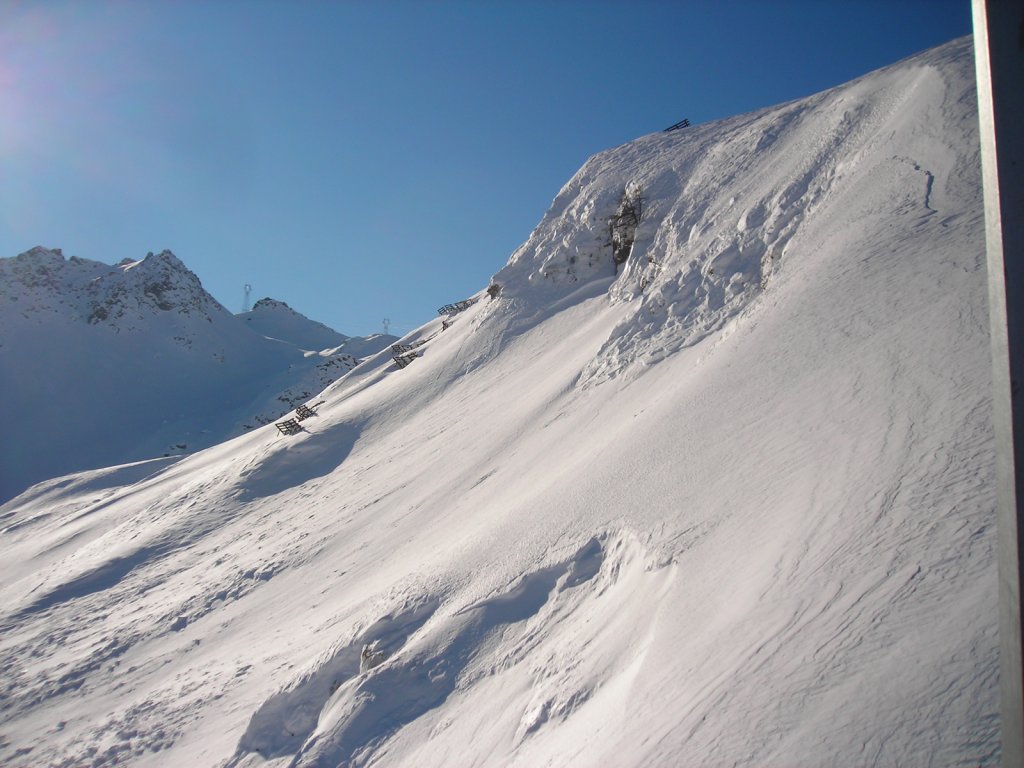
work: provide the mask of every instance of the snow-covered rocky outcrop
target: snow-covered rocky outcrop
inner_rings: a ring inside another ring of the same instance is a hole
[[[347,338],[290,310],[288,329],[299,339],[322,339],[326,342],[313,356],[292,342],[271,341],[229,312],[204,290],[198,278],[170,250],[112,266],[76,257],[65,258],[59,249],[36,247],[13,258],[0,258],[0,419],[8,430],[11,448],[0,468],[0,500],[5,500],[33,483],[73,471],[194,451],[240,433],[246,424],[267,423],[323,389],[358,362],[349,351],[327,348],[343,345]]]
[[[567,184],[528,241],[494,277],[495,289],[449,320],[434,319],[402,341],[417,355],[401,370],[381,353],[326,388],[318,414],[294,437],[263,427],[172,464],[111,468],[36,487],[0,508],[0,686],[0,761],[13,765],[695,765],[996,765],[999,751],[992,455],[982,214],[971,43],[962,39],[808,99],[671,134],[655,134],[596,156]],[[636,229],[606,246],[624,198],[643,203]]]

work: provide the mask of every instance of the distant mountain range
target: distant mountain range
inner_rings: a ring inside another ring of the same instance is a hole
[[[61,250],[36,247],[13,258],[0,258],[0,418],[8,435],[6,455],[0,467],[0,502],[41,480],[74,471],[189,452],[240,434],[248,427],[269,422],[314,395],[358,363],[358,358],[377,353],[395,339],[389,336],[348,337],[305,317],[281,302],[263,298],[250,312],[234,316],[206,291],[197,277],[169,250],[112,265],[62,254]]]

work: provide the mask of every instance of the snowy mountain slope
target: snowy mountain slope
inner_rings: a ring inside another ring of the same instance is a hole
[[[647,198],[630,259],[610,293],[613,303],[629,303],[632,307],[586,375],[601,378],[644,364],[643,355],[652,347],[661,355],[695,343],[722,326],[762,291],[791,250],[803,244],[806,221],[822,209],[842,209],[840,222],[860,227],[862,218],[922,212],[945,223],[964,214],[946,202],[968,192],[976,182],[976,157],[964,152],[966,124],[951,133],[939,129],[941,109],[965,115],[974,113],[973,95],[953,88],[923,56],[909,72],[902,67],[873,74],[843,87],[801,101],[680,132],[655,134],[592,157],[555,199],[544,226],[513,255],[510,265],[496,276],[508,297],[536,297],[543,303],[607,271],[608,220],[626,189]],[[929,139],[914,138],[909,147],[891,141],[906,121],[917,121],[914,130]],[[866,206],[862,211],[843,209],[842,194],[851,206]]]
[[[293,345],[271,342],[246,327],[204,291],[197,277],[169,251],[112,266],[37,247],[14,258],[0,259],[0,388],[4,393],[0,418],[15,438],[0,465],[0,500],[6,500],[32,483],[72,471],[179,453],[210,445],[238,433],[247,420],[270,421],[291,408],[303,392],[317,392],[355,364],[350,354],[325,353],[324,359],[310,359]],[[330,331],[327,346],[343,343],[344,336]]]
[[[347,337],[322,324],[309,319],[292,309],[286,304],[268,297],[257,301],[251,310],[238,315],[253,331],[266,337],[283,341],[305,350],[316,351],[336,347],[343,343]]]
[[[323,356],[347,354],[357,358],[369,357],[385,349],[399,339],[388,334],[375,334],[365,337],[350,337],[337,332],[318,322],[310,320],[284,303],[270,298],[265,298],[258,301],[249,312],[241,313],[237,317],[245,322],[250,329],[268,338],[284,341],[303,350],[320,352]]]
[[[960,40],[815,97],[675,134],[649,136],[594,157],[564,189],[528,241],[497,276],[501,298],[482,297],[442,332],[439,318],[407,337],[421,356],[401,371],[381,352],[327,388],[319,414],[289,439],[266,427],[172,463],[120,468],[45,484],[1,507],[5,553],[0,576],[1,761],[14,765],[977,765],[998,763],[991,431],[980,189],[970,41]],[[627,184],[646,200],[631,254],[617,271],[603,242]]]

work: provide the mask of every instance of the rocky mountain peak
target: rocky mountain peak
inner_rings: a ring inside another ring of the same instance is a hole
[[[224,310],[216,300],[206,292],[197,276],[190,270],[168,249],[157,254],[149,253],[140,261],[118,263],[118,269],[89,285],[89,290],[92,306],[88,321],[95,322],[155,310],[159,312],[175,311],[180,314],[200,313],[210,320],[210,313]]]
[[[12,258],[0,259],[0,302],[24,317],[58,314],[74,322],[117,324],[121,330],[130,330],[146,314],[175,311],[179,314],[196,314],[209,322],[213,313],[226,312],[214,298],[207,293],[196,276],[169,250],[148,254],[142,260],[124,259],[114,265],[73,257],[67,260],[60,249],[36,246]]]
[[[286,310],[290,312],[294,312],[287,303],[269,297],[265,297],[256,302],[253,306],[252,311],[281,310]]]

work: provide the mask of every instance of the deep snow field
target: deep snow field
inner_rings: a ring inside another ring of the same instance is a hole
[[[481,294],[443,330],[440,316],[405,338],[421,355],[400,370],[385,351],[366,360],[314,399],[326,401],[292,438],[268,426],[189,456],[92,471],[41,484],[0,507],[0,763],[6,766],[654,766],[995,766],[999,758],[992,439],[984,252],[972,45],[964,38],[811,98],[681,131],[653,134],[595,156],[566,184],[530,238],[494,277],[502,295]],[[607,226],[625,193],[644,202],[629,260],[615,271]]]

